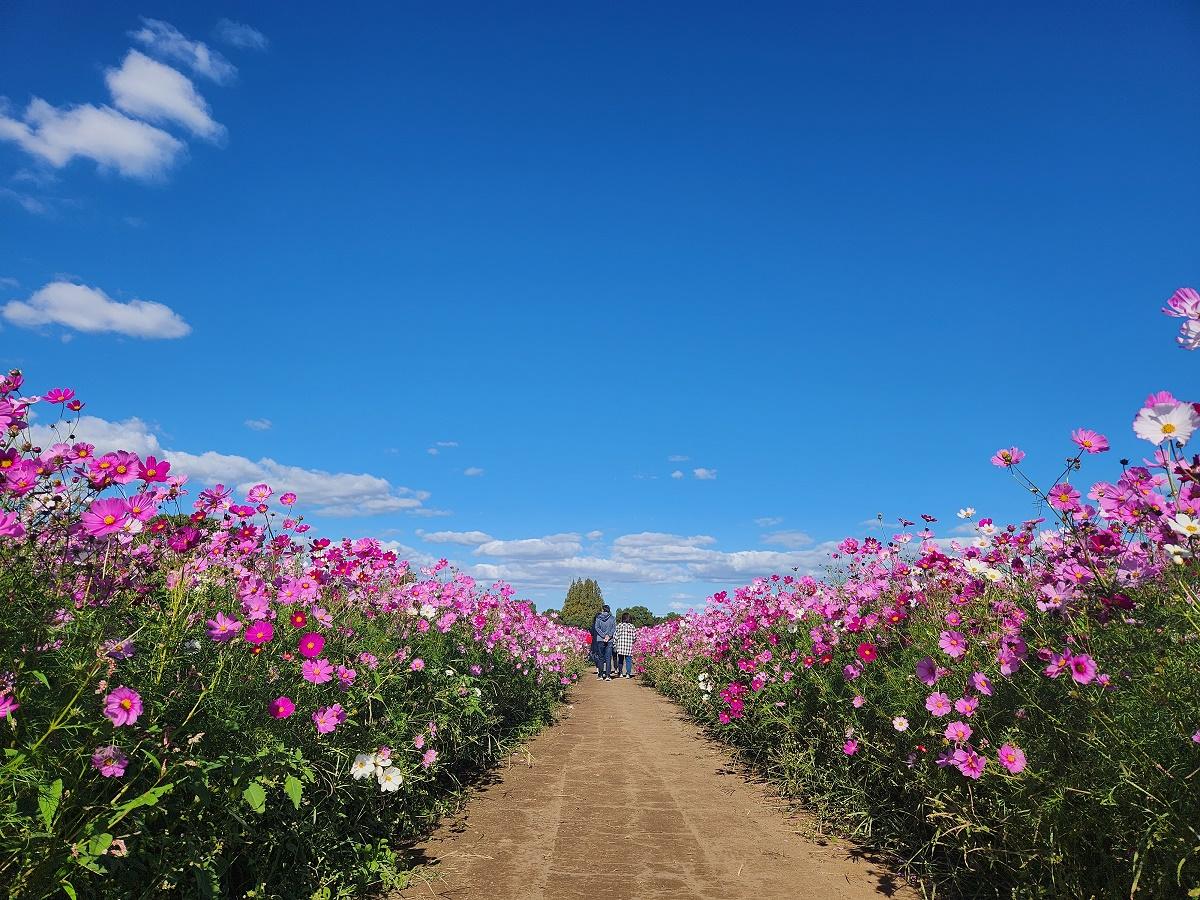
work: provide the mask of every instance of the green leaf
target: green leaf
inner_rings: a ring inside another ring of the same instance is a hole
[[[294,776],[290,775],[286,779],[284,785],[284,789],[288,796],[292,801],[296,809],[300,808],[302,792],[302,782]]]
[[[61,885],[63,892],[72,900],[77,900],[77,895],[72,883],[63,881]]]
[[[31,670],[26,673],[32,676],[46,687],[50,687],[47,677],[40,671],[35,670]]]
[[[88,840],[84,846],[85,852],[93,857],[97,858],[104,855],[107,852],[113,841],[113,835],[106,832],[95,836]]]
[[[52,821],[60,802],[63,790],[63,784],[61,779],[57,779],[47,787],[41,790],[38,799],[38,803],[45,826],[48,832],[51,828]]]
[[[266,792],[262,786],[258,781],[254,781],[241,793],[247,804],[257,813],[261,813],[265,812],[266,804]]]
[[[159,799],[171,791],[174,785],[172,782],[149,789],[137,797],[117,807],[108,822],[110,828],[120,821],[133,810],[139,807],[156,805]]]

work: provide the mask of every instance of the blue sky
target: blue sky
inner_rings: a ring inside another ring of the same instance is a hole
[[[1002,517],[1026,517],[1029,501],[987,458],[1001,444],[1026,448],[1031,475],[1052,477],[1077,425],[1109,433],[1116,451],[1082,473],[1105,478],[1121,455],[1144,456],[1128,425],[1150,390],[1194,388],[1196,359],[1173,346],[1175,324],[1157,311],[1172,290],[1197,281],[1200,119],[1200,9],[1190,2],[817,4],[401,4],[358,6],[6,3],[0,21],[0,365],[25,368],[34,391],[70,384],[87,400],[96,436],[183,458],[200,479],[295,485],[323,533],[381,536],[417,559],[447,555],[482,577],[505,576],[543,605],[556,605],[572,575],[597,576],[611,601],[664,611],[773,570],[820,564],[824,542],[867,530],[867,519],[932,513],[948,533],[962,504]]]

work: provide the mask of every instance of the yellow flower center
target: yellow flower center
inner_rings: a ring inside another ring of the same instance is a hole
[[[156,469],[147,469],[146,472],[147,477],[154,477],[156,473]]]
[[[1162,424],[1162,432],[1165,434],[1170,434],[1174,433],[1177,429],[1173,423],[1168,423]]]
[[[0,461],[0,468],[8,468],[12,466],[12,460],[7,458]]]
[[[132,704],[130,699],[126,698],[127,699],[122,699],[119,703],[120,706],[127,711],[131,709]]]
[[[111,515],[106,515],[103,521],[105,525],[112,525],[115,521],[115,517]]]

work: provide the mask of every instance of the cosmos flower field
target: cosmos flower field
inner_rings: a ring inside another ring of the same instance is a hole
[[[220,485],[197,492],[164,460],[91,444],[72,435],[82,401],[67,387],[29,394],[19,371],[0,378],[0,697],[0,878],[14,897],[356,897],[403,882],[406,868],[396,843],[426,832],[459,795],[462,782],[492,764],[520,737],[547,721],[580,669],[581,635],[536,613],[505,584],[482,587],[444,562],[417,571],[377,541],[311,538],[296,496],[258,483],[242,495]],[[35,446],[28,424],[33,411],[57,436],[45,446]]]
[[[1185,452],[1200,428],[1200,405],[1164,390],[1149,396],[1133,417],[1132,430],[1147,443],[1145,460],[1108,461],[1109,439],[1086,427],[1063,435],[1070,454],[1065,467],[1027,458],[1019,447],[1000,448],[990,461],[1035,499],[1039,511],[1027,521],[1002,524],[964,507],[949,528],[929,515],[900,520],[890,536],[845,539],[833,554],[826,577],[775,574],[711,598],[704,611],[640,632],[636,650],[647,678],[774,781],[834,826],[880,848],[940,896],[1045,897],[1200,897],[1200,457]],[[1200,294],[1182,288],[1163,311],[1183,320],[1178,342],[1185,350],[1200,347]],[[1057,469],[1057,477],[1044,482],[1032,473]]]

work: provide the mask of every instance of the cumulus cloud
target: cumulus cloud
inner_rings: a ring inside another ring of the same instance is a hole
[[[215,31],[217,38],[223,42],[239,49],[264,50],[268,47],[268,39],[258,30],[248,25],[232,21],[223,17],[217,24]]]
[[[265,431],[270,430],[273,426],[272,420],[265,418],[251,418],[245,420],[244,424],[249,429],[257,431]]]
[[[193,82],[178,71],[135,50],[129,50],[120,67],[106,70],[105,79],[116,107],[127,114],[156,123],[172,122],[183,126],[195,135],[211,141],[219,140],[225,133],[225,129],[211,118],[208,104],[195,88]]]
[[[680,470],[676,470],[672,472],[670,478],[678,480],[685,478],[684,473]]]
[[[208,47],[205,43],[191,40],[168,22],[143,17],[141,28],[130,32],[130,37],[147,48],[148,52],[160,58],[183,64],[196,74],[219,83],[229,83],[236,75],[236,67],[219,52]]]
[[[603,532],[599,530],[594,530],[587,533],[586,536],[587,539],[593,541],[600,540],[603,536]]]
[[[426,509],[422,504],[431,496],[426,492],[393,485],[386,479],[368,474],[325,471],[286,464],[265,457],[257,460],[211,450],[194,453],[164,447],[154,429],[137,417],[121,421],[111,421],[84,415],[71,431],[77,438],[95,444],[98,450],[127,449],[144,456],[150,454],[172,462],[172,471],[189,476],[195,490],[220,482],[243,492],[258,482],[268,482],[278,493],[293,491],[298,494],[306,510],[327,516],[352,517],[402,511],[416,513]],[[65,438],[60,425],[57,430],[44,425],[32,425],[31,431],[34,441],[43,446]]]
[[[75,158],[91,159],[103,170],[114,170],[127,177],[154,179],[161,177],[176,161],[186,148],[182,142],[157,127],[129,117],[111,107],[86,104],[69,107],[56,107],[40,98],[34,98],[19,119],[8,116],[0,107],[0,139],[14,142],[31,155],[39,158],[56,168],[61,168]]]
[[[784,521],[783,517],[762,517],[754,519],[754,523],[759,527],[764,528],[772,527],[782,523]]]
[[[563,533],[543,537],[513,540],[493,540],[480,544],[473,552],[478,555],[528,560],[572,558],[582,551],[579,533]]]
[[[24,301],[14,300],[0,307],[0,314],[11,323],[24,327],[35,327],[50,324],[57,324],[83,332],[112,332],[140,338],[180,338],[190,333],[191,328],[183,318],[164,304],[136,299],[125,302],[115,301],[98,288],[56,280],[44,286]]]
[[[50,207],[43,201],[35,196],[23,193],[3,186],[0,190],[0,196],[11,200],[20,206],[27,212],[36,215],[49,215],[51,211]]]
[[[701,468],[694,468],[693,473],[694,477],[699,480],[715,480],[717,477],[717,469]]]
[[[801,531],[794,530],[772,532],[762,536],[762,543],[792,548],[797,548],[811,545],[814,541],[811,536]]]
[[[494,540],[492,536],[481,531],[472,531],[462,532],[448,531],[430,532],[418,531],[418,535],[426,542],[435,543],[448,543],[466,546],[476,546],[490,542]]]
[[[483,475],[485,471],[483,468],[477,467],[469,467],[464,470],[464,475],[471,477],[478,477]]]

